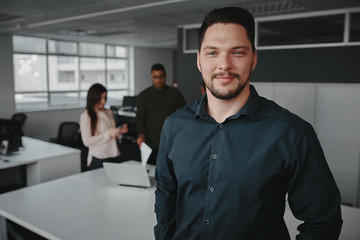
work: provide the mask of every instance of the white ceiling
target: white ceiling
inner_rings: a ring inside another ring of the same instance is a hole
[[[345,8],[360,7],[360,0],[236,0],[114,0],[0,0],[0,34],[15,34],[41,36],[59,39],[76,40],[84,40],[94,42],[98,42],[122,44],[137,46],[173,48],[177,47],[177,27],[183,25],[200,23],[207,11],[215,7],[233,6],[233,5],[245,7],[257,17],[264,16]]]

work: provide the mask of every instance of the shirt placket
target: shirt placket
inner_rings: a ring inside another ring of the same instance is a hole
[[[214,226],[214,212],[215,208],[214,199],[216,198],[217,190],[216,192],[217,187],[217,183],[215,181],[215,177],[217,169],[216,168],[216,162],[221,160],[221,155],[219,141],[220,141],[219,136],[219,132],[224,128],[223,124],[217,124],[215,128],[212,140],[211,151],[209,159],[209,168],[208,175],[207,188],[205,198],[204,208],[203,223],[203,231],[202,239],[211,239],[211,234],[217,226]]]

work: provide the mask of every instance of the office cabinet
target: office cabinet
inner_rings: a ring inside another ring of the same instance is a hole
[[[281,106],[302,118],[311,124],[315,128],[315,104],[316,90],[316,86],[311,84],[300,84],[283,83],[275,85],[274,97],[274,101]]]
[[[323,147],[324,152],[330,167],[333,173],[341,193],[343,202],[347,202],[359,207],[359,196],[360,152],[360,85],[343,85],[337,84],[335,85],[325,85],[319,86],[317,90],[316,111],[316,123],[319,139]]]
[[[316,88],[317,86],[313,84],[282,83],[273,83],[255,82],[251,83],[256,89],[259,95],[271,100],[275,101],[279,105],[297,115],[310,123],[315,127],[315,110]]]
[[[360,208],[360,84],[335,84],[313,83],[266,83],[256,82],[251,84],[253,84],[260,95],[273,100],[281,106],[296,114],[313,125],[323,149],[328,163],[340,190],[343,202],[349,203]]]
[[[270,100],[274,100],[274,83],[255,82],[251,82],[252,86],[253,84],[255,88],[260,96],[264,97]]]

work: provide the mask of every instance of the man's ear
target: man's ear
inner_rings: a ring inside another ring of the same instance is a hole
[[[197,51],[197,66],[199,71],[201,72],[200,58],[200,53],[201,52]]]
[[[257,64],[257,52],[255,49],[252,61],[252,70],[251,70],[252,72],[255,68]]]

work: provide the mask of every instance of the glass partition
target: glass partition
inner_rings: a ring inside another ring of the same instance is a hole
[[[259,22],[258,27],[258,46],[292,45],[307,44],[331,43],[342,42],[344,38],[344,26],[345,14],[340,14],[338,15],[334,15],[293,19]]]

